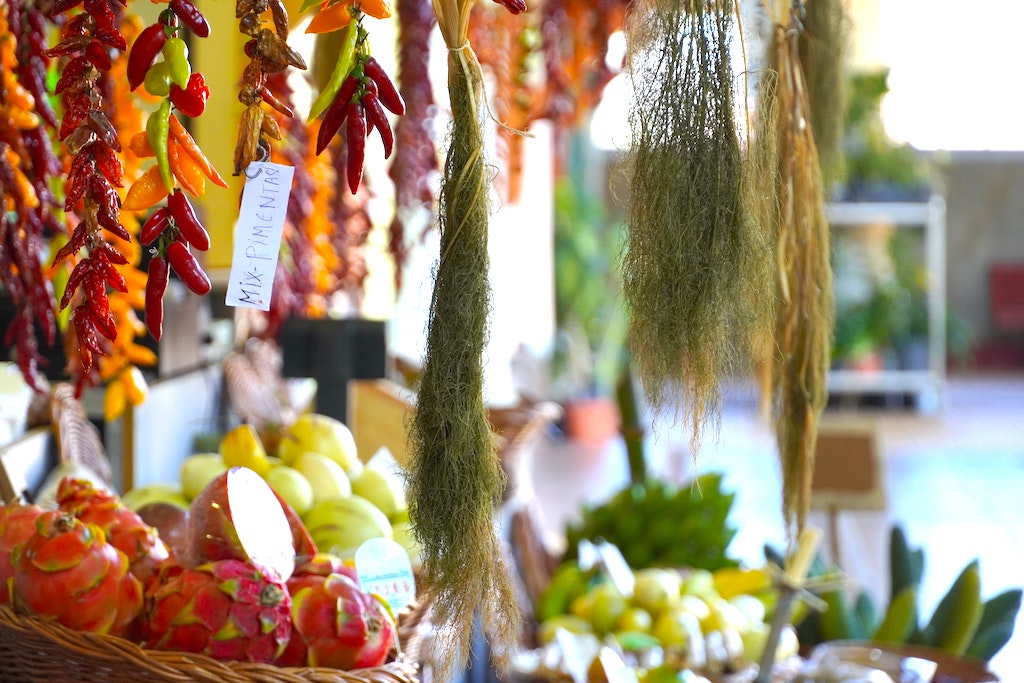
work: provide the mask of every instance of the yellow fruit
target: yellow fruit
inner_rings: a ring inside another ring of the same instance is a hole
[[[262,477],[266,477],[270,469],[270,463],[263,445],[254,428],[248,424],[242,424],[229,431],[222,439],[219,446],[219,451],[226,467],[245,467],[252,470]]]
[[[707,602],[697,596],[688,594],[680,596],[676,604],[673,608],[691,613],[700,621],[704,621],[710,617],[710,608]]]
[[[690,612],[676,608],[671,608],[657,618],[651,628],[651,632],[662,644],[667,649],[679,649],[688,650],[696,639],[702,641],[702,636],[700,624],[695,615]]]
[[[590,621],[596,634],[605,634],[615,630],[617,623],[627,609],[626,599],[614,584],[609,582],[600,584],[590,591],[593,595],[590,607]]]
[[[358,474],[351,479],[351,492],[365,498],[371,502],[391,519],[406,509],[406,505],[403,482],[399,477],[386,474],[372,467],[364,467]]]
[[[265,478],[266,482],[301,516],[306,514],[312,507],[314,502],[314,495],[313,488],[310,483],[302,473],[295,469],[284,465],[280,465],[271,468]]]
[[[729,599],[742,594],[755,595],[765,591],[771,587],[771,577],[765,569],[744,569],[736,567],[729,567],[713,571],[713,585],[717,594],[722,598]]]
[[[345,558],[351,556],[362,543],[372,538],[393,538],[393,531],[385,515],[372,504],[358,496],[351,495],[346,497],[336,497],[316,502],[304,520],[310,534],[320,550]]]
[[[616,630],[630,632],[649,632],[653,625],[653,619],[650,613],[645,609],[638,607],[627,607],[619,619],[616,625]]]
[[[214,478],[227,469],[219,453],[199,453],[187,457],[182,464],[180,474],[181,487],[185,497],[190,500],[196,497]]]
[[[353,476],[364,467],[358,456],[355,440],[349,428],[343,423],[330,417],[313,413],[304,413],[283,434],[279,445],[278,454],[286,465],[291,465],[296,458],[303,453],[309,451],[320,453],[335,461],[348,475]]]
[[[740,594],[729,599],[729,602],[739,610],[750,624],[760,623],[764,621],[766,614],[766,608],[764,603],[760,600],[752,595]]]
[[[719,598],[708,602],[709,613],[701,622],[702,629],[706,632],[731,628],[741,631],[747,630],[750,626],[750,622],[744,613],[729,601]]]
[[[682,580],[678,573],[658,568],[645,568],[635,571],[635,577],[632,603],[648,611],[652,616],[656,616],[677,602],[679,598]]]
[[[392,523],[392,529],[393,539],[406,550],[410,560],[410,562],[414,569],[418,568],[421,564],[421,559],[420,555],[421,549],[419,544],[416,539],[410,522],[407,520]]]
[[[188,509],[188,501],[179,486],[164,484],[151,484],[133,488],[121,495],[121,502],[133,510],[138,510],[145,505],[156,502],[165,502],[184,509]]]
[[[343,469],[334,461],[322,454],[314,452],[306,452],[294,459],[291,466],[305,477],[311,486],[314,499],[314,503],[336,497],[344,497],[352,494],[352,488],[348,477]]]
[[[715,586],[713,574],[710,571],[702,569],[693,569],[687,574],[683,580],[680,593],[694,595],[708,600],[718,596]]]
[[[542,645],[548,644],[554,641],[556,633],[560,628],[574,634],[588,634],[593,632],[590,623],[584,619],[573,615],[556,615],[545,620],[539,625],[537,633],[538,642]]]

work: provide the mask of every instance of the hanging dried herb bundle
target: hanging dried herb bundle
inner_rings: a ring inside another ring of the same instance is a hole
[[[702,429],[711,421],[717,422],[722,378],[737,368],[743,340],[750,338],[749,327],[770,321],[770,307],[764,304],[763,295],[770,283],[768,243],[744,205],[745,162],[737,125],[729,44],[735,27],[734,3],[709,0],[646,0],[635,5],[629,24],[628,65],[635,91],[630,116],[632,138],[624,169],[628,179],[627,238],[623,260],[624,295],[630,310],[632,358],[646,394],[657,414],[672,412],[689,424],[694,454],[699,448]]]
[[[844,179],[843,141],[846,103],[846,80],[844,69],[850,26],[844,0],[816,0],[805,4],[799,43],[799,54],[807,87],[811,123],[825,188]]]
[[[827,399],[826,377],[829,365],[833,324],[832,277],[829,256],[829,228],[825,213],[820,169],[809,117],[808,93],[798,51],[799,21],[788,9],[776,15],[790,18],[786,25],[773,17],[774,35],[770,57],[771,69],[762,81],[758,144],[766,146],[757,152],[761,159],[775,159],[774,171],[760,176],[765,188],[761,195],[775,198],[763,206],[776,227],[777,304],[775,334],[771,362],[771,404],[783,479],[783,512],[788,537],[793,545],[804,525],[808,508],[818,421]]]
[[[432,657],[437,680],[453,680],[456,665],[467,661],[477,609],[500,668],[517,638],[520,619],[514,588],[502,557],[493,519],[504,483],[483,398],[483,351],[487,335],[489,304],[488,262],[489,182],[485,164],[482,125],[485,114],[481,71],[467,38],[467,24],[472,0],[432,0],[449,53],[449,90],[453,119],[439,202],[440,258],[435,275],[425,358],[411,430],[412,458],[409,476],[410,514],[423,555],[422,585],[432,604],[437,630]]]

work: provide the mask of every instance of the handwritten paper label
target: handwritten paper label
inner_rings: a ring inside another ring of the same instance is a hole
[[[355,554],[355,564],[360,586],[369,593],[376,593],[390,606],[393,612],[397,612],[412,602],[415,596],[415,582],[408,554],[404,548],[393,540],[382,538],[373,538],[360,545]]]
[[[269,310],[274,277],[294,171],[294,167],[268,162],[251,162],[247,168],[239,216],[234,233],[234,249],[226,298],[226,305]]]

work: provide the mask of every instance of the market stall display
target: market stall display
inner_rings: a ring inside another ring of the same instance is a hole
[[[299,520],[253,470],[235,466],[214,477],[188,506],[183,545],[170,546],[116,495],[89,480],[61,477],[53,511],[11,500],[0,511],[0,549],[4,550],[3,581],[11,590],[0,610],[5,677],[47,671],[54,680],[73,680],[87,666],[95,680],[177,680],[199,676],[222,676],[226,680],[336,680],[401,682],[415,680],[415,662],[401,655],[399,643],[413,645],[414,636],[396,621],[384,599],[360,588],[358,566],[316,550]]]

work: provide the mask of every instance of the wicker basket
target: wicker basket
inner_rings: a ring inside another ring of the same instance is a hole
[[[222,683],[416,683],[418,668],[413,662],[412,653],[406,653],[397,660],[379,667],[348,671],[326,668],[284,668],[266,664],[217,661],[204,655],[148,650],[119,637],[70,630],[54,622],[16,614],[7,606],[0,606],[0,681],[14,683],[38,682],[43,683],[114,683],[211,681]],[[420,629],[419,616],[414,616],[412,631]],[[402,623],[400,627],[400,640],[409,627]]]

